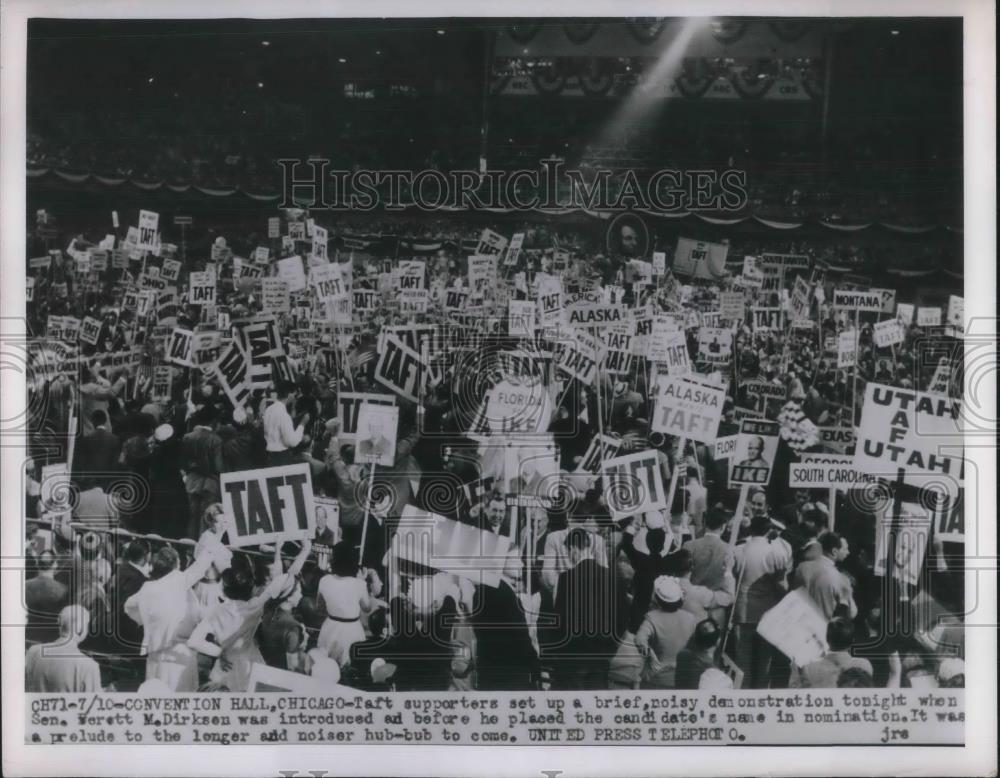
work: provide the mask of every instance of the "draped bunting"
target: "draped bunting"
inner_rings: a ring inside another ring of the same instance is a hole
[[[676,220],[695,219],[715,226],[732,226],[752,220],[759,224],[774,230],[787,231],[814,225],[841,232],[858,232],[877,227],[900,234],[925,234],[941,228],[956,234],[962,234],[962,228],[949,225],[905,225],[871,221],[858,224],[842,224],[824,220],[789,222],[766,218],[751,214],[727,216],[697,212],[667,212],[636,208],[636,213],[655,218]],[[127,183],[143,191],[153,192],[165,189],[178,193],[194,191],[213,198],[229,197],[240,194],[259,202],[278,202],[281,198],[280,194],[250,192],[238,187],[219,188],[194,185],[108,177],[89,173],[75,173],[47,168],[27,169],[26,174],[29,179],[40,179],[52,174],[61,180],[74,185],[95,183],[108,187],[118,187]],[[532,213],[543,213],[550,216],[567,216],[580,213],[602,220],[609,219],[621,212],[571,207],[553,209],[531,208]],[[481,212],[499,214],[516,213],[516,209],[495,207],[477,209]],[[472,209],[458,206],[446,206],[437,210],[444,212],[463,213]],[[409,209],[417,206],[403,203],[401,208]],[[309,204],[303,200],[300,205],[304,207]]]

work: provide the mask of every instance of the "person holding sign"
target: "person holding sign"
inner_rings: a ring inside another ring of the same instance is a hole
[[[298,426],[295,426],[289,412],[297,396],[295,385],[289,382],[280,382],[276,388],[276,398],[263,413],[263,423],[268,465],[272,467],[281,465],[294,464],[296,460],[294,449],[304,442],[308,443],[309,438],[304,434],[310,420],[308,411],[303,415]]]
[[[833,618],[839,606],[847,606],[851,620],[856,617],[858,610],[853,594],[853,587],[850,579],[836,567],[849,556],[850,551],[847,540],[833,532],[824,532],[819,538],[819,544],[822,550],[822,556],[817,559],[802,562],[796,569],[793,579],[793,587],[803,587],[814,601],[821,609],[828,620]]]
[[[751,521],[749,539],[735,548],[735,569],[740,582],[732,621],[737,629],[738,646],[737,663],[748,674],[749,688],[768,688],[770,681],[770,674],[774,651],[770,644],[757,634],[756,628],[762,616],[782,599],[786,592],[786,579],[792,564],[792,549],[783,538],[773,536],[771,519],[767,514],[766,498],[762,491],[751,497],[751,509],[754,515]]]
[[[271,579],[263,591],[254,597],[254,580],[248,572],[232,567],[227,568],[222,575],[222,587],[225,600],[212,608],[195,628],[187,642],[188,647],[216,659],[209,676],[208,690],[224,690],[232,692],[247,692],[253,664],[263,662],[255,637],[265,606],[292,585],[305,563],[311,550],[311,541],[307,539],[302,542],[301,549],[287,572],[283,572],[280,557],[280,544],[275,544],[274,561],[271,568]]]

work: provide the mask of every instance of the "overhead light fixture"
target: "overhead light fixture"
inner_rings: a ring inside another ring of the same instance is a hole
[[[445,34],[445,30],[443,29],[439,29],[436,31],[438,35],[443,35]]]
[[[257,87],[259,88],[263,88],[264,86],[263,82],[257,82]]]
[[[339,63],[344,64],[347,62],[346,58],[341,57],[338,60]]]
[[[154,78],[153,77],[149,77],[147,80],[147,83],[151,84],[154,82]]]
[[[264,40],[260,42],[263,47],[267,47],[270,46],[270,41],[266,40]]]
[[[899,32],[901,31],[895,29],[891,30],[891,35],[896,36],[897,36],[901,33]]]

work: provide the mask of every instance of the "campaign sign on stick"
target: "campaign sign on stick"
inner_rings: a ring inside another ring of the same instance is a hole
[[[881,313],[883,303],[881,293],[877,290],[864,291],[843,289],[834,290],[833,307],[840,309],[856,310],[860,312],[871,313]]]
[[[591,384],[596,376],[597,370],[603,347],[596,339],[582,332],[576,331],[564,331],[559,333],[553,349],[553,364],[560,370],[587,385]]]
[[[606,461],[616,457],[624,442],[619,438],[597,434],[592,439],[580,462],[577,466],[576,472],[585,472],[595,474],[599,472],[602,459]]]
[[[908,326],[913,323],[915,314],[915,306],[911,304],[898,303],[896,307],[896,317],[904,326]]]
[[[204,272],[192,272],[190,275],[190,303],[196,305],[214,305],[216,301],[216,278],[214,273]]]
[[[138,231],[136,238],[136,246],[141,249],[151,250],[155,248],[158,242],[157,237],[159,214],[155,212],[140,209]],[[131,227],[129,233],[131,236]]]
[[[191,367],[195,366],[192,360],[193,331],[180,328],[175,328],[171,334],[167,347],[167,351],[166,355],[167,361],[184,366]]]
[[[607,373],[614,375],[630,374],[633,362],[632,343],[633,337],[629,332],[615,329],[610,327],[601,331],[603,342],[605,346],[605,354],[604,367]]]
[[[363,403],[360,407],[356,433],[356,461],[360,463],[371,463],[391,467],[395,461],[399,409],[394,405],[387,405],[372,403]]]
[[[730,362],[732,355],[733,332],[729,329],[703,326],[698,330],[699,358],[710,365],[724,365]]]
[[[395,405],[396,400],[394,395],[353,392],[342,392],[337,396],[338,412],[338,417],[340,424],[340,430],[339,437],[346,442],[355,443],[357,439],[358,427],[361,407],[366,404]]]
[[[508,333],[514,337],[533,337],[535,330],[535,322],[537,306],[531,300],[509,300],[508,305]]]
[[[856,364],[857,358],[857,332],[854,330],[846,330],[839,333],[838,338],[838,349],[837,368],[847,368],[852,367]]]
[[[881,313],[886,314],[893,314],[896,304],[896,290],[884,288],[876,288],[871,290],[873,292],[877,292],[880,294],[882,302]]]
[[[954,496],[964,478],[963,437],[961,424],[962,402],[943,394],[926,393],[875,383],[867,383],[854,460],[856,469],[893,481],[900,477],[903,482],[919,487],[928,487],[928,477],[936,478],[938,485]]]
[[[876,345],[880,348],[888,348],[903,342],[905,338],[905,332],[902,324],[897,318],[893,318],[873,324],[873,339]]]
[[[175,282],[178,280],[179,274],[183,264],[178,260],[168,259],[164,259],[161,270],[161,275],[164,279]]]
[[[931,528],[932,518],[929,509],[920,503],[902,502],[896,515],[896,508],[891,501],[887,501],[877,518],[876,522],[874,575],[885,577],[889,566],[888,553],[890,534],[894,524],[896,528],[895,555],[892,566],[892,576],[909,585],[918,585]]]
[[[803,587],[792,591],[762,616],[757,628],[758,634],[788,656],[798,667],[802,667],[820,658],[827,650],[826,636],[827,620],[819,607]]]
[[[263,310],[273,313],[287,313],[291,310],[289,286],[287,282],[279,278],[269,277],[261,279],[261,301]]]
[[[754,419],[744,419],[741,423],[739,438],[736,452],[730,459],[729,483],[744,485],[766,485],[769,481],[778,445],[779,431],[779,424],[773,421]]]
[[[476,249],[475,254],[480,255],[499,255],[504,251],[508,243],[507,238],[492,230],[485,228],[482,232]]]
[[[324,261],[328,259],[327,251],[328,239],[328,233],[326,229],[314,224],[312,231],[312,256]]]
[[[102,324],[101,320],[86,315],[82,322],[79,337],[80,340],[91,345],[96,345],[100,335]]]
[[[223,391],[235,407],[242,407],[253,389],[249,376],[249,364],[243,352],[233,341],[214,365],[214,371],[217,379]]]
[[[497,383],[487,394],[487,422],[493,434],[515,434],[520,435],[539,434],[545,432],[552,414],[552,400],[547,390],[540,380],[531,376],[513,378],[505,378]]]
[[[503,265],[507,267],[511,267],[517,264],[525,236],[525,232],[514,233],[507,247]]]
[[[856,438],[855,429],[852,427],[820,427],[818,430],[819,441],[824,447],[834,452],[843,454],[853,450]]]
[[[220,476],[223,508],[226,514],[232,520],[227,533],[230,546],[238,547],[312,538],[315,533],[315,510],[310,468],[306,463],[226,473]]]
[[[328,263],[312,267],[310,273],[310,281],[315,290],[317,299],[324,303],[332,301],[346,294],[346,289],[343,282],[339,264]]]
[[[375,380],[396,392],[401,396],[413,402],[417,402],[424,369],[419,353],[409,348],[396,337],[389,334],[383,340],[383,347],[380,351],[374,374]]]
[[[543,329],[558,328],[562,322],[563,300],[563,292],[561,280],[554,276],[545,276],[538,281],[538,294],[539,318],[540,325]]]
[[[689,377],[668,375],[660,380],[651,428],[655,431],[683,437],[707,444],[713,443],[716,437],[726,394],[725,387],[702,383]]]
[[[683,375],[691,372],[691,365],[687,342],[687,337],[684,331],[677,329],[669,330],[671,319],[665,316],[656,316],[653,321],[652,331],[646,340],[646,355],[649,360],[666,366],[667,372],[673,375]]]
[[[803,454],[798,463],[790,463],[788,485],[793,488],[831,488],[848,489],[876,480],[872,475],[858,471],[854,465],[853,456],[844,454]]]
[[[277,323],[272,315],[259,318],[237,322],[235,342],[244,353],[248,363],[248,378],[253,388],[269,388],[273,380],[272,370],[274,357],[282,355],[284,351]]]
[[[731,459],[736,452],[736,448],[740,441],[740,435],[725,435],[720,438],[716,438],[712,446],[712,459],[717,462],[721,462],[724,460]]]
[[[942,319],[942,313],[940,307],[918,307],[916,312],[917,316],[917,324],[922,327],[931,326],[940,326]]]
[[[307,281],[301,256],[296,256],[298,255],[278,260],[277,264],[278,272],[278,277],[288,282],[290,291],[294,292],[303,291],[307,285]]]
[[[964,298],[950,294],[946,316],[946,322],[960,334],[964,331]]]
[[[664,489],[659,460],[656,450],[647,450],[606,460],[603,474],[604,496],[613,519],[618,520],[626,517],[667,508],[667,495]]]
[[[719,307],[722,318],[732,321],[743,321],[746,309],[745,302],[745,298],[742,292],[722,292],[719,296]]]

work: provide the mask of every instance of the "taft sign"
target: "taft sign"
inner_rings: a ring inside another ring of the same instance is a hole
[[[903,482],[919,487],[927,487],[933,482],[941,485],[954,497],[964,478],[963,439],[960,423],[961,402],[946,395],[918,392],[870,382],[866,388],[863,411],[854,458],[854,468],[891,481],[901,477]]]
[[[228,532],[229,545],[238,547],[313,537],[315,529],[315,512],[310,470],[307,463],[227,473],[221,475],[222,502],[226,515],[233,520]]]
[[[655,431],[683,437],[707,444],[714,444],[726,395],[725,388],[700,382],[683,376],[666,376],[660,380],[656,407],[651,427]]]
[[[657,452],[653,449],[619,457],[606,461],[603,477],[604,491],[605,498],[613,519],[618,520],[632,515],[667,508],[667,497],[664,488]]]

